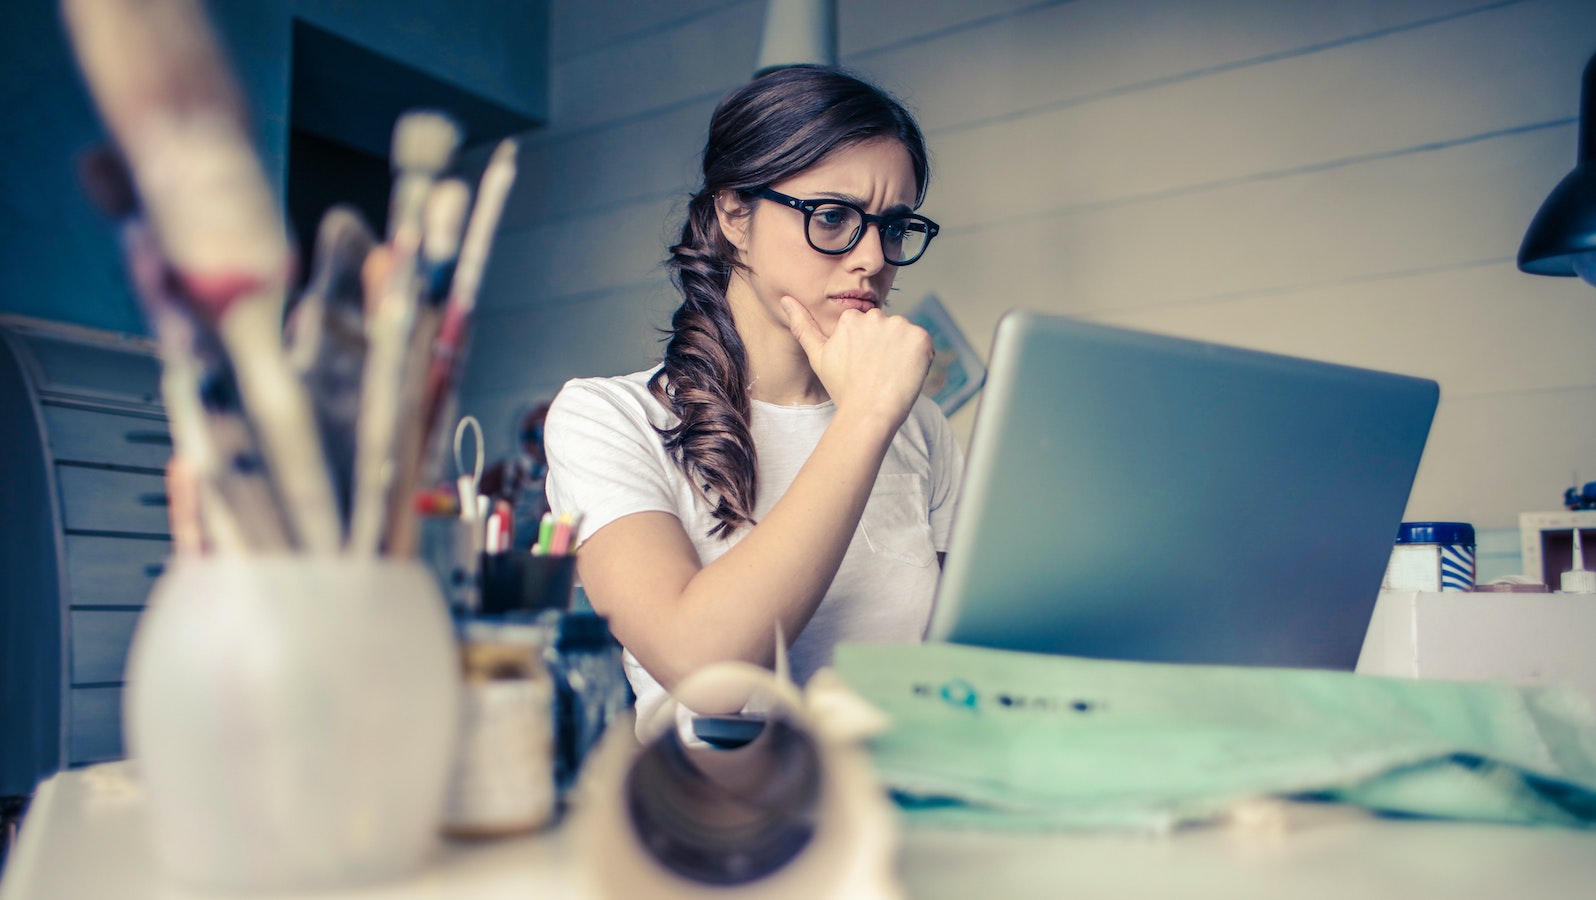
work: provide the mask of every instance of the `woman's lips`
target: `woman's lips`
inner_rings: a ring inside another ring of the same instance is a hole
[[[873,297],[866,295],[845,294],[830,298],[845,309],[853,309],[863,312],[877,308]]]

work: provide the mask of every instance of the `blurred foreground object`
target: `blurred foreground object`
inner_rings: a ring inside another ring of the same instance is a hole
[[[314,552],[332,552],[340,546],[340,529],[328,469],[317,438],[309,400],[282,353],[280,330],[292,262],[283,218],[251,142],[241,94],[197,0],[64,0],[65,19],[88,87],[125,158],[143,209],[180,290],[158,301],[178,297],[187,308],[174,311],[215,332],[229,360],[296,547]],[[191,445],[202,430],[173,422],[178,454],[210,459],[211,454]],[[208,476],[227,479],[232,459],[218,459]],[[163,340],[163,358],[171,365],[178,343]],[[173,418],[193,405],[166,399]],[[152,324],[160,332],[166,319],[158,314]],[[234,510],[246,521],[254,510]]]
[[[85,77],[120,150],[89,153],[80,169],[87,189],[120,227],[125,262],[162,354],[161,386],[175,446],[173,526],[184,547],[156,584],[129,656],[125,732],[148,794],[151,836],[159,864],[180,886],[205,890],[296,890],[354,885],[394,878],[420,868],[435,848],[457,731],[461,676],[446,606],[426,568],[412,558],[414,507],[408,492],[431,436],[429,385],[449,392],[465,329],[457,327],[446,358],[448,379],[434,379],[434,338],[449,306],[474,304],[448,276],[462,233],[479,235],[471,263],[481,270],[508,185],[504,145],[495,155],[494,188],[464,225],[467,189],[453,183],[430,231],[428,199],[454,148],[453,126],[442,113],[407,113],[396,127],[398,224],[381,249],[359,218],[335,208],[322,223],[316,272],[284,346],[283,313],[293,264],[276,199],[252,147],[241,95],[196,0],[65,0],[65,19]],[[382,275],[371,291],[362,280],[368,269]]]
[[[440,176],[450,163],[461,133],[450,117],[437,111],[408,111],[395,126],[393,149],[395,176],[389,234],[381,245],[352,210],[334,206],[319,227],[313,276],[289,323],[285,350],[282,323],[294,262],[273,190],[252,147],[240,91],[197,0],[64,0],[65,19],[85,78],[120,151],[91,152],[81,167],[82,180],[98,204],[121,225],[124,256],[144,313],[158,339],[164,368],[162,388],[178,454],[192,477],[205,550],[230,554],[303,553],[414,556],[418,541],[414,495],[440,465],[440,426],[452,406],[478,287],[515,169],[515,141],[502,141],[490,159],[475,206],[465,183]]]
[[[583,774],[575,813],[580,867],[594,896],[602,898],[697,898],[709,893],[740,900],[825,897],[894,898],[903,895],[895,873],[898,842],[896,823],[870,767],[862,741],[885,726],[882,717],[825,670],[813,676],[803,694],[784,675],[740,662],[709,666],[684,680],[653,720],[639,724],[637,739],[624,727],[612,728]],[[683,723],[692,719],[691,709],[735,709],[749,701],[764,709],[758,733],[745,743],[724,748],[682,736]]]
[[[299,890],[348,886],[396,878],[421,868],[435,848],[458,727],[460,695],[459,661],[446,611],[433,581],[417,560],[280,557],[191,557],[179,560],[157,586],[130,653],[126,721],[130,750],[148,796],[150,838],[159,864],[181,886],[205,890]]]

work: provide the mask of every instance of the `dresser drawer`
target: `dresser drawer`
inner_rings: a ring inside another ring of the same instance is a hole
[[[70,691],[70,712],[68,742],[68,764],[75,766],[121,758],[124,754],[121,721],[123,688],[118,687],[75,688]]]
[[[171,541],[69,534],[65,539],[67,559],[67,583],[69,604],[73,606],[143,606],[156,579],[164,570],[166,560],[171,552]]]
[[[46,422],[47,436],[54,460],[164,469],[173,449],[165,422],[161,420],[43,404],[42,409]]]
[[[114,610],[73,610],[70,614],[71,640],[71,681],[72,685],[119,683],[123,681],[127,655],[140,614],[136,611]]]
[[[87,343],[41,334],[18,334],[19,338],[37,365],[38,387],[41,391],[87,395],[144,405],[161,404],[160,386],[161,368],[153,353],[133,347],[112,347],[99,342]]]
[[[164,479],[161,475],[123,472],[57,464],[56,471],[61,497],[64,527],[71,530],[102,531],[163,535],[169,534]]]

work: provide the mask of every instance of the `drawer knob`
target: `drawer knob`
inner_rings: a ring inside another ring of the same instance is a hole
[[[172,440],[170,435],[163,431],[150,430],[146,431],[132,431],[125,433],[125,439],[128,443],[144,445],[172,446]]]
[[[164,563],[152,563],[145,566],[143,570],[146,577],[155,578],[161,576],[164,572]]]
[[[168,500],[167,495],[163,492],[150,492],[139,495],[138,500],[139,505],[150,507],[164,507],[168,506]]]

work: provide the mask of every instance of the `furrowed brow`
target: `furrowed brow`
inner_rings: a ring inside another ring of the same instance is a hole
[[[868,200],[865,198],[840,192],[822,192],[821,198],[841,200],[868,211]],[[878,215],[889,219],[904,217],[914,213],[914,207],[904,204],[897,204],[888,208]]]

